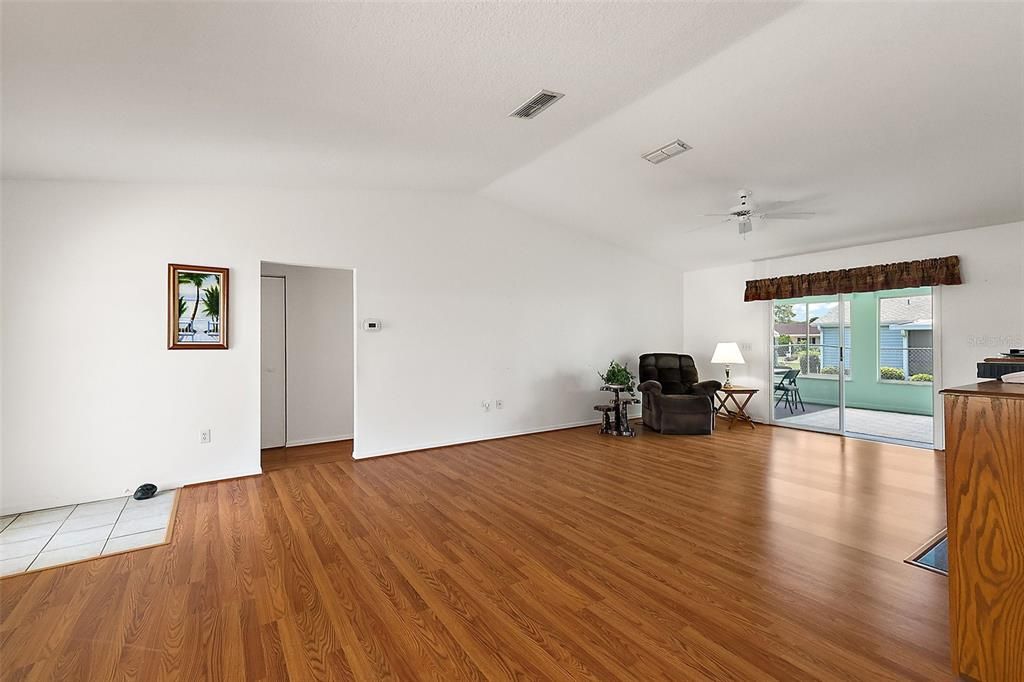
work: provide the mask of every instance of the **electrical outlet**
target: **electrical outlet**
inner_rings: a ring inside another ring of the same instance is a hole
[[[484,411],[486,412],[490,411],[491,405],[490,401],[483,401],[482,400],[481,405]]]
[[[211,442],[211,430],[209,429],[201,430],[200,441],[201,444],[207,444]]]
[[[504,405],[504,401],[501,399],[497,399],[494,401],[494,405],[496,409],[503,409]]]

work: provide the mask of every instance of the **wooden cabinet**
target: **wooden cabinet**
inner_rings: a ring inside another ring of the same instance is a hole
[[[946,468],[951,648],[954,670],[961,678],[987,682],[1024,681],[1024,385],[990,381],[943,391],[946,435]]]

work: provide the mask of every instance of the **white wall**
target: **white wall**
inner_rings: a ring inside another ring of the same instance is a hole
[[[166,486],[259,473],[260,404],[259,301],[261,261],[356,269],[356,317],[380,317],[386,326],[380,334],[357,334],[355,454],[361,457],[591,421],[599,382],[594,372],[613,358],[633,361],[643,351],[682,349],[681,274],[629,256],[610,246],[524,216],[480,198],[446,193],[381,193],[44,182],[3,183],[2,326],[3,380],[1,513],[113,496],[146,480]],[[166,266],[170,261],[231,267],[230,351],[166,351]],[[505,410],[482,412],[480,400],[503,398]],[[212,443],[200,446],[199,431],[211,427]]]
[[[689,272],[684,275],[684,346],[693,354],[703,375],[720,376],[722,368],[708,364],[717,341],[736,341],[741,344],[747,365],[733,369],[734,382],[762,388],[751,404],[751,414],[759,420],[768,420],[771,392],[768,383],[770,302],[743,303],[745,280],[952,255],[960,255],[964,285],[940,288],[938,318],[941,337],[941,387],[970,383],[976,379],[976,362],[1009,347],[1024,347],[1024,222],[995,226],[725,267]]]
[[[351,270],[292,266],[273,263],[262,263],[261,274],[285,277],[286,283],[286,345],[287,445],[298,445],[352,438],[354,426],[354,369],[353,274]]]

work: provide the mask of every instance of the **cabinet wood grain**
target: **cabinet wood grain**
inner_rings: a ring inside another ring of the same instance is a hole
[[[950,391],[945,394],[945,415],[947,446],[947,514],[949,545],[949,572],[951,647],[954,670],[960,676],[984,682],[1024,679],[1024,394],[1014,391],[998,392],[984,388],[974,391]]]

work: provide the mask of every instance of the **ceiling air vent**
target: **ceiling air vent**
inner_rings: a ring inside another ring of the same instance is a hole
[[[560,98],[565,94],[546,90],[542,90],[509,114],[510,117],[529,119],[533,118]]]
[[[657,164],[669,159],[691,149],[691,146],[679,140],[676,140],[644,155],[641,157],[653,164]]]

